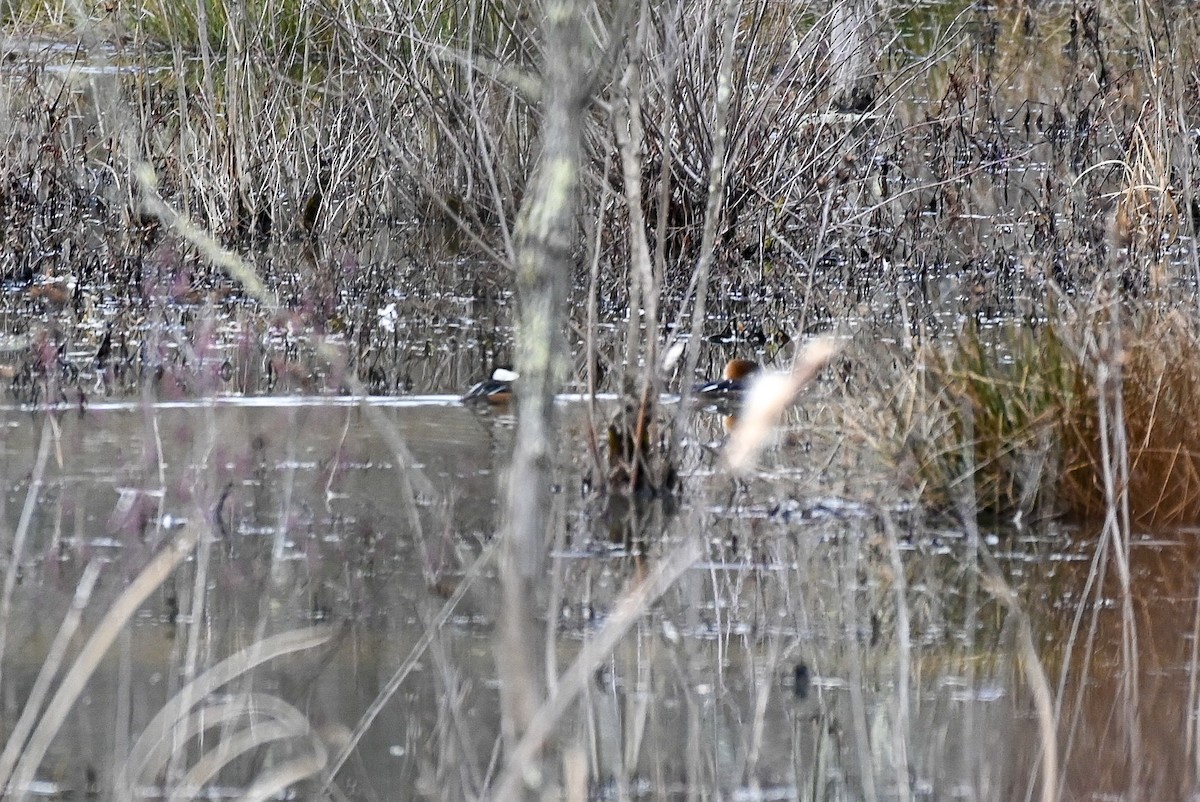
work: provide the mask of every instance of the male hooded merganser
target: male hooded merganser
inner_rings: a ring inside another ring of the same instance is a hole
[[[724,367],[721,379],[700,383],[693,388],[693,395],[702,401],[711,402],[732,401],[736,400],[748,389],[753,378],[760,370],[759,363],[746,359],[731,359]]]
[[[515,371],[505,368],[496,368],[491,377],[472,386],[461,399],[462,403],[468,404],[485,403],[495,405],[509,404],[513,398],[513,384],[519,376]]]

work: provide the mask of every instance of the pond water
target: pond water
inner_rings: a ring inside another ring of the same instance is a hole
[[[719,422],[695,414],[685,444],[685,493],[675,510],[648,504],[633,531],[583,489],[589,469],[585,449],[562,448],[555,528],[538,594],[545,669],[558,677],[612,616],[620,596],[692,547],[685,570],[598,666],[553,733],[552,748],[585,764],[591,798],[865,799],[870,798],[1012,798],[1038,786],[1039,734],[1029,689],[1031,657],[1041,658],[1053,690],[1064,675],[1060,757],[1067,788],[1102,790],[1129,760],[1143,761],[1146,788],[1182,790],[1192,746],[1178,741],[1193,698],[1190,673],[1197,554],[1190,534],[1144,542],[1132,549],[1137,628],[1123,660],[1120,595],[1088,585],[1095,540],[1085,532],[1000,530],[979,533],[996,565],[981,563],[963,533],[928,520],[881,483],[863,484],[864,467],[830,446],[814,404],[797,412],[789,433],[754,481],[732,480],[718,467]],[[124,769],[139,797],[184,793],[210,750],[241,732],[264,732],[256,746],[233,758],[205,794],[231,797],[288,760],[312,760],[318,778],[344,749],[350,755],[333,786],[350,799],[433,798],[475,798],[498,771],[499,707],[495,660],[497,485],[504,475],[514,431],[509,413],[466,409],[449,396],[399,399],[242,399],[166,404],[111,403],[51,414],[15,408],[0,411],[5,536],[22,533],[7,597],[0,719],[11,732],[89,565],[99,572],[66,662],[130,582],[179,533],[197,525],[201,543],[150,593],[89,678],[28,791],[52,799],[104,791]],[[315,644],[248,667],[176,715],[201,733],[147,760],[159,714],[188,681],[225,658],[287,635],[314,637]],[[563,444],[582,443],[588,417],[586,404],[562,401]],[[1007,614],[992,584],[1000,578],[1016,589],[1023,615]],[[1025,646],[1020,621],[1032,621],[1037,640]],[[292,791],[309,799],[319,779]],[[1113,772],[1093,772],[1098,756]]]
[[[513,355],[513,279],[505,263],[534,135],[525,108],[468,80],[433,99],[415,91],[461,44],[412,27],[391,38],[378,32],[421,16],[395,10],[359,28],[314,10],[319,36],[287,35],[305,51],[241,69],[278,48],[255,41],[231,63],[130,43],[117,23],[82,44],[14,34],[0,41],[0,105],[6,166],[0,179],[0,381],[0,787],[15,770],[12,798],[484,798],[501,786],[511,745],[502,746],[499,517],[516,422],[509,410],[464,408],[456,394]],[[1200,547],[1193,529],[1148,532],[1029,519],[976,525],[976,514],[918,507],[913,466],[891,463],[880,427],[915,350],[974,321],[985,337],[1071,314],[1096,317],[1087,294],[1193,287],[1192,202],[1195,99],[1178,89],[1179,120],[1167,124],[1150,23],[1120,4],[917,2],[897,13],[872,112],[844,117],[810,91],[825,56],[793,22],[738,55],[747,60],[728,191],[732,211],[712,280],[699,371],[710,377],[733,355],[787,365],[796,339],[832,328],[847,333],[846,359],[805,396],[751,478],[733,478],[722,465],[723,421],[664,398],[660,412],[685,418],[678,495],[646,502],[604,495],[589,450],[617,402],[563,395],[546,557],[536,581],[536,665],[562,707],[526,783],[543,799],[1199,799]],[[669,193],[680,214],[651,224],[664,247],[659,320],[640,325],[624,220],[613,218],[612,119],[591,119],[588,239],[572,295],[570,393],[581,393],[590,366],[604,391],[619,390],[653,343],[677,344],[687,321],[707,180],[707,78],[689,89],[702,111],[674,122],[650,75],[645,129],[680,133],[648,144],[679,159]],[[145,214],[129,179],[132,141],[159,172],[164,195],[258,270],[274,301],[257,300],[178,233]],[[416,41],[437,42],[430,64],[392,73]],[[1185,4],[1164,4],[1170,38],[1192,32]],[[478,243],[446,220],[461,209]],[[616,645],[595,659],[589,649],[611,635]],[[708,62],[690,62],[683,74],[710,75]],[[323,37],[354,33],[327,54]],[[668,390],[700,379],[675,373]]]

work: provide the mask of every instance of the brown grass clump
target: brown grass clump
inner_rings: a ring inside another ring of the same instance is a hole
[[[1150,313],[1118,328],[1109,321],[1094,322],[1091,333],[1119,331],[1118,344],[1098,345],[1105,337],[1088,337],[1080,347],[1068,343],[1061,330],[1051,326],[984,331],[969,326],[947,350],[928,345],[917,353],[889,402],[896,422],[894,460],[930,509],[960,509],[966,500],[983,516],[1063,515],[1080,520],[1104,516],[1110,504],[1127,503],[1131,521],[1156,527],[1200,522],[1200,368],[1195,359],[1198,334],[1182,315]]]
[[[1161,315],[1155,312],[1143,323],[1126,328],[1123,347],[1112,356],[1106,396],[1108,410],[1123,410],[1124,431],[1117,431],[1109,451],[1121,459],[1122,434],[1128,462],[1128,472],[1116,471],[1118,483],[1125,474],[1130,517],[1137,522],[1154,526],[1192,524],[1200,520],[1200,365],[1196,361],[1197,333],[1194,326],[1176,311]],[[1092,402],[1078,405],[1070,422],[1071,430],[1063,440],[1065,469],[1061,480],[1064,508],[1076,516],[1088,518],[1103,515],[1107,504],[1103,478],[1102,424],[1096,375],[1102,371],[1093,371],[1086,378],[1086,395]]]
[[[933,508],[951,508],[964,499],[968,481],[973,482],[974,506],[984,515],[1026,514],[1052,506],[1055,444],[1077,391],[1076,368],[1059,339],[1049,327],[1035,329],[1015,328],[982,333],[973,325],[961,334],[947,353],[928,345],[918,353],[916,364],[896,398],[903,426],[899,462],[911,467],[922,499]]]

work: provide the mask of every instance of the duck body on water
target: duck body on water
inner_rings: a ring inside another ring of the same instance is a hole
[[[757,362],[745,359],[733,359],[726,363],[720,379],[699,383],[693,387],[693,394],[696,399],[705,403],[736,402],[741,398],[761,369]]]
[[[503,405],[511,403],[514,397],[513,386],[518,377],[517,373],[510,369],[501,367],[494,370],[491,377],[472,386],[461,398],[461,402],[465,404],[476,404]]]
[[[695,384],[692,393],[699,402],[709,404],[738,403],[761,369],[757,362],[746,359],[732,359],[725,365],[720,378]],[[506,405],[512,402],[514,395],[514,383],[519,375],[511,369],[501,367],[495,369],[490,378],[476,383],[461,398],[461,403],[468,404]]]

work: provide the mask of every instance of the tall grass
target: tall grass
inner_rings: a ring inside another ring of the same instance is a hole
[[[1136,522],[1158,526],[1193,524],[1200,519],[1200,431],[1190,410],[1200,386],[1200,376],[1194,366],[1197,333],[1194,324],[1180,313],[1148,311],[1129,320],[1107,344],[1095,339],[1095,371],[1087,378],[1087,396],[1093,399],[1117,385],[1121,388],[1124,415],[1120,420],[1128,446],[1127,484],[1122,490],[1127,494],[1131,515]],[[1096,403],[1079,406],[1073,424],[1072,438],[1065,440],[1067,449],[1063,482],[1069,508],[1078,514],[1093,517],[1103,514],[1106,504],[1098,471],[1103,459],[1100,449],[1102,423]]]
[[[1189,356],[1195,348],[1195,329],[1180,312],[1147,310],[1115,322],[1108,312],[1072,331],[1062,322],[984,331],[972,324],[947,346],[928,345],[898,364],[885,414],[895,421],[886,441],[875,441],[907,475],[926,506],[951,511],[958,487],[965,482],[974,483],[979,514],[1003,519],[1061,515],[1084,520],[1102,518],[1111,501],[1105,492],[1102,399],[1121,393],[1121,415],[1113,422],[1128,445],[1128,477],[1120,486],[1134,521],[1158,526],[1196,523],[1200,514],[1197,470],[1198,438],[1189,410],[1200,380]],[[971,445],[972,459],[963,460],[963,441]]]
[[[1050,324],[1031,329],[1015,326],[987,332],[972,324],[947,346],[927,344],[899,364],[885,414],[894,421],[891,444],[879,443],[884,451],[892,450],[892,459],[911,474],[908,478],[926,505],[935,510],[952,511],[962,483],[972,483],[979,513],[999,517],[1056,512],[1060,490],[1057,469],[1073,415],[1079,414],[1082,366],[1077,363]],[[964,445],[970,448],[970,459],[964,458]]]

